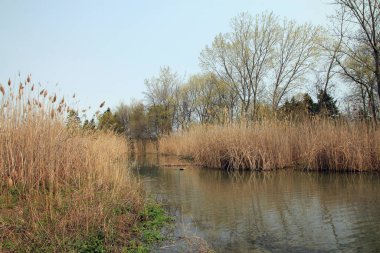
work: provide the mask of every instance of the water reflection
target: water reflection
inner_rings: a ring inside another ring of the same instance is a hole
[[[224,171],[195,168],[175,159],[166,157],[155,157],[147,160],[148,164],[139,164],[139,174],[143,180],[146,191],[168,202],[172,213],[176,214],[178,222],[186,227],[187,231],[203,238],[219,252],[288,252],[361,251],[366,252],[380,250],[380,198],[379,193],[380,179],[378,174],[320,174],[295,171],[230,173]],[[182,172],[179,167],[186,167]],[[159,164],[166,165],[160,168]]]

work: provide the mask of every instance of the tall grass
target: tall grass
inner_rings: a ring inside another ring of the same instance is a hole
[[[364,123],[316,119],[302,122],[277,121],[273,120],[254,123],[249,127],[239,125],[225,126],[196,126],[188,131],[164,138],[160,141],[160,149],[162,153],[167,153],[193,157],[195,161],[207,167],[222,168],[233,170],[241,169],[258,170],[270,170],[286,168],[299,168],[313,170],[346,171],[372,171],[380,169],[380,131],[371,129]]]
[[[138,214],[143,208],[143,201],[139,192],[140,187],[129,173],[125,166],[127,147],[124,139],[111,133],[97,132],[85,132],[67,127],[64,122],[66,112],[70,109],[63,98],[59,98],[54,94],[49,94],[46,89],[42,89],[31,83],[29,75],[26,81],[16,85],[10,81],[4,85],[0,85],[0,219],[0,252],[34,252],[39,251],[62,252],[87,250],[89,252],[106,250],[117,251],[121,245],[126,245],[133,234],[133,227],[139,218]]]

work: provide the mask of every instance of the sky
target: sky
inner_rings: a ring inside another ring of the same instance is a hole
[[[97,107],[102,101],[106,101],[106,107],[114,108],[121,102],[129,103],[133,98],[141,101],[145,89],[144,80],[158,74],[161,66],[169,66],[184,80],[192,74],[200,72],[198,57],[205,46],[210,45],[217,34],[228,32],[231,18],[242,12],[247,12],[254,15],[267,11],[271,11],[278,16],[293,19],[300,23],[309,22],[318,25],[327,25],[327,16],[333,9],[328,0],[168,0],[127,0],[121,1],[107,0],[67,0],[63,1],[53,0],[0,0],[0,83],[6,83],[9,78],[14,81],[25,80],[28,74],[32,74],[32,81],[67,97],[75,93],[77,101],[72,101],[78,108]]]

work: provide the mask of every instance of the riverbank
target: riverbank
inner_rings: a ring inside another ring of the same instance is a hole
[[[321,171],[380,171],[380,131],[373,129],[364,123],[327,120],[320,119],[301,122],[266,121],[254,123],[249,127],[239,125],[221,126],[196,126],[187,131],[172,135],[161,139],[159,145],[161,153],[178,155],[194,159],[195,163],[212,168],[221,168],[229,170],[272,170],[288,168],[294,168]]]
[[[160,206],[147,202],[143,197],[141,185],[127,168],[127,144],[125,139],[112,133],[82,129],[66,119],[70,109],[63,98],[59,98],[54,94],[49,94],[47,90],[35,86],[29,79],[15,87],[9,80],[8,86],[0,86],[0,103],[0,252],[148,252],[151,246],[162,239],[160,235],[160,228],[170,221]]]

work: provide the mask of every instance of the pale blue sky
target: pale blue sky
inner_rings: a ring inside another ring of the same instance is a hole
[[[310,22],[323,25],[327,23],[326,16],[334,7],[328,4],[329,0],[198,0],[167,0],[103,1],[99,0],[85,1],[0,0],[0,82],[5,83],[10,78],[17,81],[19,71],[24,79],[30,72],[34,82],[38,82],[67,96],[76,92],[81,107],[90,106],[97,107],[104,99],[111,108],[123,101],[128,103],[131,98],[143,99],[144,79],[158,74],[160,66],[168,65],[183,77],[199,72],[198,57],[202,49],[213,40],[214,36],[220,32],[228,32],[230,19],[245,10],[253,15],[266,11],[272,11],[277,15],[294,19],[299,22]],[[54,87],[58,82],[58,88]]]

